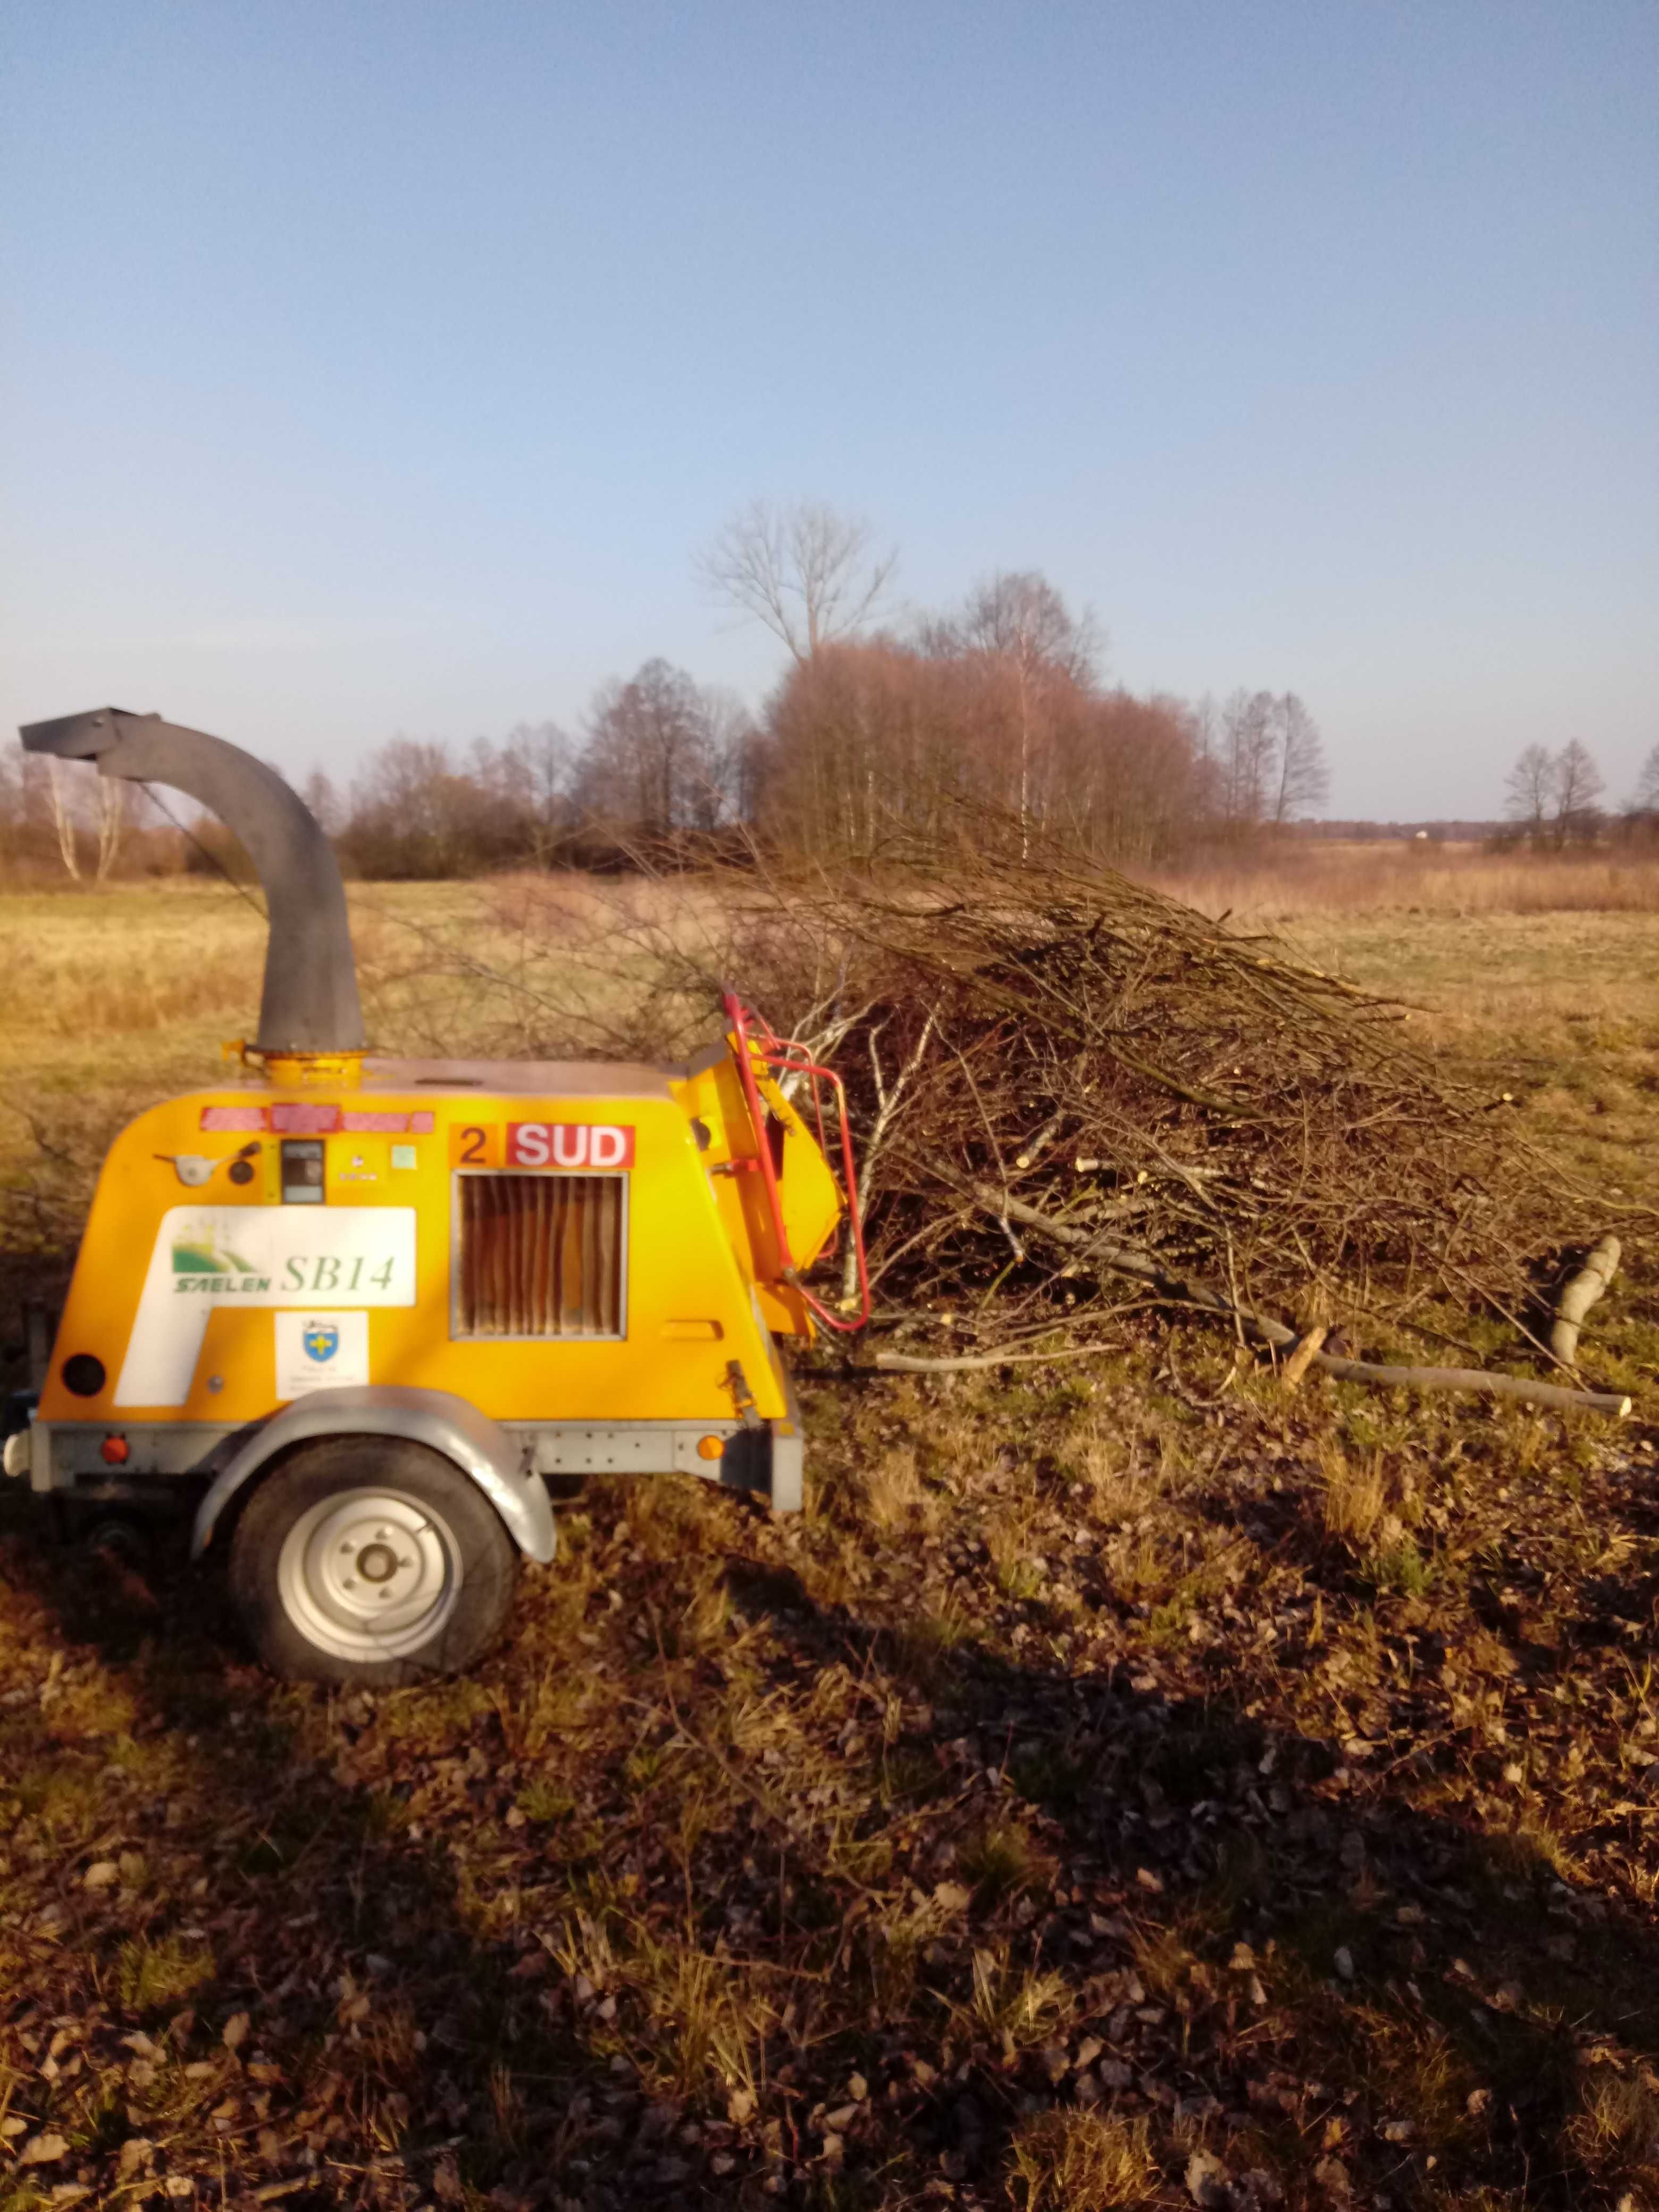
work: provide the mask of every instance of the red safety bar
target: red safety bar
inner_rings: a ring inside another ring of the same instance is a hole
[[[863,1328],[870,1317],[870,1293],[855,1167],[844,1085],[835,1070],[814,1061],[804,1044],[777,1037],[763,1018],[744,1006],[734,993],[723,994],[724,1012],[735,1041],[735,1056],[757,1146],[757,1162],[778,1249],[781,1279],[797,1291],[817,1319],[828,1328],[849,1334]],[[829,1083],[836,1102],[845,1194],[857,1268],[860,1302],[855,1318],[834,1312],[800,1281],[789,1249],[776,1173],[765,1127],[765,1105],[759,1094],[750,1048],[752,1028],[762,1060],[770,1070],[805,1077],[810,1085],[820,1146],[829,1158],[819,1084]]]

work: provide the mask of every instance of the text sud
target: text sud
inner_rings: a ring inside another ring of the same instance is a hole
[[[507,1159],[511,1167],[609,1170],[630,1169],[634,1163],[635,1131],[631,1126],[518,1122],[507,1124]]]

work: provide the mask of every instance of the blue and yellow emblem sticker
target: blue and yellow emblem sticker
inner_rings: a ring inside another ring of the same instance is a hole
[[[337,1325],[332,1322],[313,1322],[306,1326],[302,1339],[304,1351],[309,1358],[319,1364],[331,1360],[339,1349],[340,1334]]]

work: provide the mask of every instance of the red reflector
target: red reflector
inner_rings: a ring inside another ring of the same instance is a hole
[[[112,1464],[124,1464],[130,1457],[130,1446],[126,1437],[112,1436],[106,1438],[100,1448],[101,1455],[106,1462]]]

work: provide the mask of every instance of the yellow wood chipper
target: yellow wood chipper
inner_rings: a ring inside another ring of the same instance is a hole
[[[227,1547],[230,1583],[255,1645],[273,1668],[300,1677],[386,1685],[470,1665],[503,1626],[520,1555],[550,1562],[556,1533],[546,1479],[605,1472],[696,1474],[798,1509],[804,1457],[799,1412],[775,1339],[863,1320],[826,1306],[803,1280],[848,1208],[864,1284],[844,1094],[834,1077],[725,995],[725,1035],[687,1066],[408,1060],[377,1057],[365,1045],[344,892],[331,850],[304,805],[278,774],[221,738],[112,708],[24,728],[27,750],[94,763],[103,775],[173,786],[208,807],[239,836],[262,879],[270,929],[258,1033],[228,1081],[151,1107],[118,1135],[103,1165],[40,1389],[4,1442],[5,1472],[74,1505],[194,1503],[193,1553]]]

